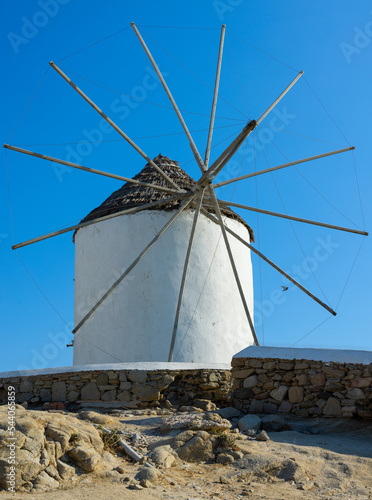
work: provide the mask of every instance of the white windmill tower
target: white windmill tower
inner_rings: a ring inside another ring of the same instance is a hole
[[[160,155],[152,160],[81,90],[52,62],[51,66],[149,163],[133,180],[7,145],[3,147],[76,168],[125,181],[125,185],[89,214],[80,224],[14,245],[14,249],[70,231],[75,231],[76,253],[75,328],[74,364],[99,363],[110,361],[147,361],[230,362],[232,354],[253,343],[258,344],[253,322],[253,292],[250,251],[255,253],[333,315],[337,314],[332,309],[259,251],[252,245],[253,233],[249,226],[228,207],[233,206],[291,220],[364,235],[366,232],[219,200],[214,192],[217,187],[259,175],[354,149],[350,147],[298,160],[217,183],[213,181],[255,128],[271,111],[302,75],[302,70],[259,119],[248,122],[239,135],[209,167],[209,161],[218,91],[225,30],[222,26],[214,93],[207,145],[203,161],[184,120],[160,71],[134,23],[131,24],[153,66],[181,123],[201,172],[201,178],[195,182],[171,160]],[[207,263],[220,236],[223,242],[217,249],[210,275],[206,280]],[[201,283],[207,283],[201,296]]]

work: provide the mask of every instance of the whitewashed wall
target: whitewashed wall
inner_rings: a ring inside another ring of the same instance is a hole
[[[167,361],[184,262],[193,218],[193,211],[186,211],[180,216],[121,284],[87,321],[75,336],[74,355],[74,365],[114,362]],[[230,363],[232,356],[253,341],[219,227],[201,215],[198,221],[184,294],[173,360],[177,362],[212,363]],[[75,307],[75,326],[139,254],[170,218],[174,212],[154,211],[144,211],[136,214],[121,216],[80,229],[76,234]],[[250,250],[234,238],[229,236],[232,249],[250,310],[253,317],[253,289]],[[249,241],[248,229],[238,221],[224,218],[227,225],[242,237]]]

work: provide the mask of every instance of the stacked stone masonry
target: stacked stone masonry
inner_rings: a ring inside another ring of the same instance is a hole
[[[5,404],[7,400],[7,386],[14,386],[16,391],[16,403],[38,404],[48,402],[78,403],[91,401],[108,403],[113,402],[122,403],[123,407],[154,407],[159,406],[167,400],[173,404],[180,405],[192,404],[195,399],[202,399],[218,402],[220,406],[226,406],[232,398],[232,391],[231,372],[227,370],[210,369],[206,370],[135,370],[119,370],[70,372],[7,378],[0,379],[0,404]]]
[[[290,413],[303,417],[321,416],[350,418],[359,417],[372,420],[372,365],[301,360],[289,360],[269,358],[233,358],[232,363],[233,393],[233,403],[236,408],[248,413]]]

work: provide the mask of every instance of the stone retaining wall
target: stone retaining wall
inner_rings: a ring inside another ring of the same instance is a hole
[[[239,353],[232,361],[233,389],[234,393],[233,400],[236,408],[248,413],[291,413],[302,417],[317,416],[323,416],[351,418],[357,416],[367,419],[372,419],[372,366],[359,363],[350,363],[315,361],[304,359],[287,359],[239,357]]]
[[[37,404],[56,401],[67,403],[76,403],[92,401],[109,403],[116,402],[129,407],[138,407],[159,406],[167,400],[176,405],[189,405],[196,399],[210,400],[219,403],[219,406],[226,406],[232,397],[231,386],[231,370],[214,369],[154,370],[127,370],[102,370],[80,371],[0,378],[0,404],[5,404],[7,400],[7,389],[9,385],[15,387],[17,403]]]

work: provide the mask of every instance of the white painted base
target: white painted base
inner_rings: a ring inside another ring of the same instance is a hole
[[[292,348],[280,347],[258,346],[249,346],[234,355],[234,358],[267,358],[286,359],[290,360],[297,359],[303,359],[317,361],[329,362],[365,364],[367,365],[372,363],[372,351],[345,350],[313,348]]]
[[[180,216],[121,284],[87,321],[75,336],[74,355],[74,365],[98,363],[154,361],[167,362],[181,279],[194,211],[186,211]],[[173,361],[193,363],[230,363],[233,354],[254,341],[252,337],[219,227],[201,215],[198,221],[181,310]],[[76,235],[75,308],[75,326],[140,253],[171,217],[174,212],[156,211],[144,211],[136,214],[121,216],[80,229]],[[253,317],[253,290],[250,251],[233,237],[229,236],[232,249],[248,305]],[[248,231],[244,225],[237,221],[225,217],[225,223],[243,238],[249,241]]]

